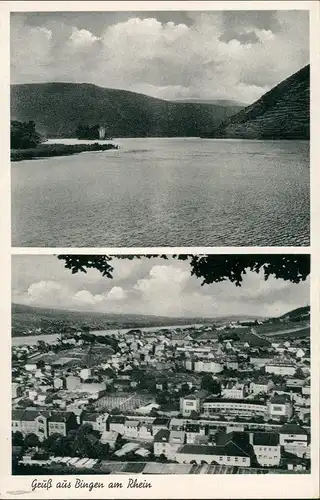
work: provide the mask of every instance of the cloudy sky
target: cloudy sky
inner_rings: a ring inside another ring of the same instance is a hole
[[[102,86],[129,90],[167,99],[199,98],[204,99],[229,99],[245,103],[252,103],[273,86],[309,62],[308,11],[246,11],[174,12],[90,12],[13,13],[11,20],[11,83],[24,83],[57,81],[93,83]]]
[[[87,311],[146,314],[179,317],[217,317],[227,315],[277,316],[297,307],[309,304],[309,281],[297,285],[271,278],[266,283],[261,275],[249,272],[240,288],[229,282],[201,286],[201,280],[190,275],[190,264],[185,261],[178,261],[172,258],[165,260],[158,258],[151,259],[117,260],[112,261],[115,270],[113,279],[103,278],[97,270],[89,270],[87,274],[81,273],[72,275],[71,271],[64,268],[64,263],[54,256],[27,256],[13,256],[12,269],[12,302],[29,305]]]

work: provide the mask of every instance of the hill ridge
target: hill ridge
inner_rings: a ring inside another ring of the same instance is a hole
[[[106,126],[108,135],[115,137],[157,137],[198,136],[219,125],[230,116],[241,109],[241,106],[225,106],[220,104],[188,103],[183,103],[164,100],[130,91],[100,87],[94,84],[82,83],[47,82],[45,83],[15,84],[11,86],[11,119],[22,121],[34,121],[39,132],[51,137],[75,137],[75,131],[80,122],[90,125],[101,124]]]
[[[279,83],[256,101],[230,117],[213,131],[210,137],[215,138],[281,139],[310,139],[310,65],[308,64]]]

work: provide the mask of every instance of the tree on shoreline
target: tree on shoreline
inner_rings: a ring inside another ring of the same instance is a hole
[[[36,130],[35,122],[31,121],[27,122],[11,121],[11,149],[26,149],[33,148],[42,142],[41,136]]]

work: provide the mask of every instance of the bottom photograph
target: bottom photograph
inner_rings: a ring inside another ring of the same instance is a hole
[[[167,255],[13,255],[12,264],[12,475],[47,475],[138,474],[305,474],[311,471],[310,346],[310,256],[306,254],[231,254]]]

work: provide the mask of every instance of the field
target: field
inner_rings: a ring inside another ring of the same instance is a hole
[[[100,344],[87,347],[76,347],[65,350],[59,353],[48,353],[38,354],[30,358],[28,362],[32,363],[42,361],[51,365],[60,366],[64,366],[91,367],[95,366],[102,362],[106,362],[108,357],[113,353],[112,349],[106,346]]]

